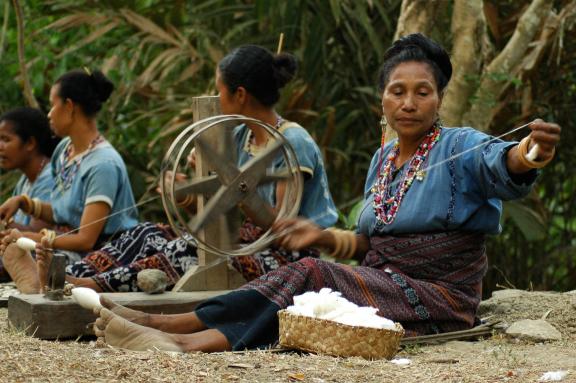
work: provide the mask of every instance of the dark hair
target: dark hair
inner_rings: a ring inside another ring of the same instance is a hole
[[[233,50],[222,59],[218,66],[222,80],[232,94],[241,86],[264,106],[273,106],[279,99],[280,95],[279,90],[287,84],[294,77],[297,70],[297,63],[296,59],[293,55],[285,53],[274,55],[265,48],[255,45],[244,45]]]
[[[59,84],[59,91],[58,95],[64,100],[69,99],[80,106],[82,110],[87,117],[94,117],[101,109],[103,104],[109,97],[114,89],[114,85],[102,72],[97,70],[90,73],[86,70],[73,70],[62,75],[54,84]]]
[[[60,139],[54,136],[50,128],[49,121],[45,113],[37,109],[26,107],[11,109],[0,117],[0,122],[5,121],[11,123],[13,133],[19,136],[23,142],[28,142],[32,136],[35,138],[39,152],[47,157],[51,156]]]
[[[452,75],[452,66],[449,55],[444,48],[432,40],[419,33],[415,33],[403,37],[395,41],[392,46],[388,49],[384,55],[384,63],[380,69],[379,80],[379,87],[382,92],[389,80],[390,75],[397,65],[404,62],[414,61],[427,63],[432,69],[438,89],[440,93],[445,89]]]

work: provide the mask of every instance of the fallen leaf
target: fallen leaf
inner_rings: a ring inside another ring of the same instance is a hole
[[[292,373],[288,375],[288,378],[293,381],[302,381],[305,379],[305,375],[301,373]]]

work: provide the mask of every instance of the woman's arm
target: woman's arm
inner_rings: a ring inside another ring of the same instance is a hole
[[[39,204],[41,211],[37,218],[42,221],[49,223],[54,223],[52,215],[52,210],[51,205],[45,202],[41,202],[38,200],[33,200],[29,197],[24,195],[17,195],[6,200],[5,203],[0,206],[0,220],[7,222],[20,208],[25,214],[30,215],[33,211],[35,203]]]
[[[337,258],[344,257],[343,241],[355,241],[354,252],[346,258],[355,258],[358,256],[363,256],[370,249],[369,238],[362,234],[358,234],[348,231],[328,229],[323,229],[316,225],[310,221],[302,219],[287,219],[274,224],[272,229],[278,237],[276,243],[283,248],[295,251],[310,247],[316,247],[324,249],[330,253],[339,253],[333,255]]]
[[[81,218],[80,227],[78,231],[72,234],[63,235],[55,239],[52,244],[52,248],[66,250],[81,252],[86,252],[92,250],[102,232],[107,221],[107,218],[111,210],[110,206],[103,202],[95,202],[86,205]]]

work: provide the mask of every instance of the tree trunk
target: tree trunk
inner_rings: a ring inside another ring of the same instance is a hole
[[[453,73],[452,78],[444,96],[441,115],[447,126],[462,126],[462,117],[469,107],[468,101],[475,88],[475,83],[470,79],[474,76],[480,76],[483,58],[482,51],[482,42],[485,37],[486,22],[484,17],[482,0],[455,0],[452,17],[451,28],[453,39],[453,45],[451,59],[453,67]]]
[[[419,32],[428,35],[433,26],[433,22],[435,18],[436,12],[440,6],[440,0],[403,0],[402,3],[396,31],[394,37],[394,41],[401,37],[411,33]]]
[[[24,29],[23,14],[21,6],[18,0],[12,0],[15,11],[16,18],[17,22],[17,39],[18,57],[22,80],[24,96],[29,106],[36,108],[39,108],[39,105],[33,94],[32,89],[27,72],[24,50]]]
[[[533,40],[550,11],[553,2],[546,0],[533,0],[529,7],[520,18],[513,34],[503,50],[498,55],[488,66],[482,76],[480,84],[475,96],[475,100],[470,110],[464,117],[464,123],[483,131],[487,131],[493,118],[495,104],[511,80],[511,72],[522,60],[526,54]]]

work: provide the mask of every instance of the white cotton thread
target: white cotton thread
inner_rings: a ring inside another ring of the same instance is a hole
[[[429,166],[421,171],[425,173],[432,169],[457,158],[465,154],[480,148],[490,143],[524,128],[534,123],[533,121],[526,124],[522,125],[489,140],[443,160]],[[138,203],[130,207],[126,208],[95,221],[82,225],[77,228],[65,233],[63,233],[55,237],[56,238],[62,237],[78,231],[84,228],[107,219],[116,215],[146,204],[160,198],[160,196],[156,196]],[[293,227],[282,232],[272,236],[274,239],[279,237],[279,236],[287,234],[299,228],[299,225],[294,225]],[[309,217],[310,220],[319,219],[328,213],[324,213],[313,217]],[[390,184],[394,185],[401,180],[396,180]],[[216,266],[215,262],[212,266]]]
[[[537,157],[539,149],[539,145],[537,144],[535,144],[526,155],[525,158],[530,161],[535,161]]]

